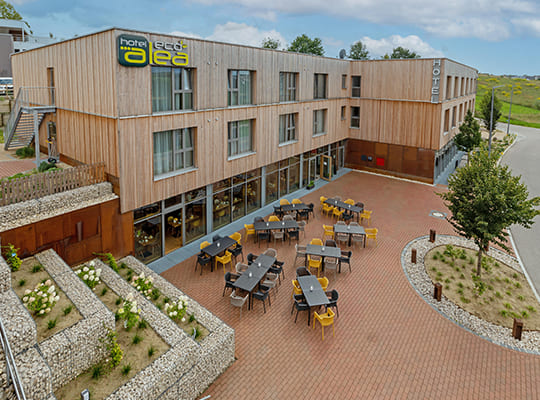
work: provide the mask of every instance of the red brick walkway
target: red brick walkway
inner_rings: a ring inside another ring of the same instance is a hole
[[[322,237],[322,224],[332,221],[319,213],[319,196],[339,195],[344,199],[349,197],[365,203],[367,209],[373,210],[371,226],[379,228],[379,245],[353,249],[353,271],[340,273],[336,279],[330,274],[330,289],[337,289],[340,295],[339,304],[340,317],[335,322],[335,338],[330,327],[325,330],[325,340],[321,342],[321,327],[308,328],[306,313],[300,313],[297,324],[291,314],[291,280],[294,276],[294,245],[277,244],[278,258],[286,261],[286,278],[265,315],[259,302],[255,302],[255,309],[244,313],[240,321],[238,309],[231,306],[228,297],[222,297],[223,271],[205,272],[202,277],[193,272],[194,258],[165,271],[164,276],[235,329],[237,361],[204,393],[216,399],[330,399],[397,398],[420,399],[539,399],[540,357],[500,347],[462,329],[439,314],[426,304],[412,288],[404,275],[400,262],[402,248],[413,238],[428,234],[430,229],[436,229],[438,233],[452,233],[451,226],[445,221],[428,216],[431,210],[447,211],[430,186],[361,173],[352,172],[305,197],[303,201],[316,203],[316,219],[309,221],[305,243],[313,237]],[[263,251],[251,242],[245,245],[245,253]]]
[[[28,160],[21,160],[19,161],[15,160],[13,161],[4,161],[0,162],[0,178],[11,176],[17,173],[24,172],[31,170],[36,166],[35,162]]]

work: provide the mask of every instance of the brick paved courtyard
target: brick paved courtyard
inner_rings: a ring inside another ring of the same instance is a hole
[[[339,290],[339,316],[335,323],[335,338],[330,327],[326,328],[323,343],[319,324],[313,330],[307,326],[307,314],[301,311],[296,325],[291,314],[291,280],[295,277],[294,245],[277,243],[278,259],[285,261],[285,278],[265,315],[260,302],[256,302],[253,310],[244,312],[240,321],[238,309],[230,305],[229,296],[222,297],[224,282],[222,268],[211,273],[206,270],[202,276],[194,272],[194,257],[161,274],[214,313],[235,329],[237,361],[204,393],[214,399],[359,399],[363,398],[456,399],[539,399],[540,357],[507,349],[484,340],[452,323],[426,304],[412,288],[404,275],[400,262],[400,255],[404,246],[415,237],[427,235],[430,229],[436,229],[438,233],[453,233],[449,222],[429,216],[431,210],[448,212],[434,191],[442,188],[357,172],[351,172],[304,197],[302,201],[316,203],[316,218],[310,220],[306,228],[306,238],[301,236],[301,245],[315,237],[322,237],[322,223],[331,224],[332,220],[319,212],[319,197],[338,195],[364,202],[366,209],[373,210],[371,226],[379,229],[378,247],[371,242],[366,249],[356,246],[353,250],[352,274],[346,269],[334,279],[333,272],[329,274],[330,288]],[[260,254],[266,247],[265,243],[259,247],[251,241],[244,244],[244,253]]]

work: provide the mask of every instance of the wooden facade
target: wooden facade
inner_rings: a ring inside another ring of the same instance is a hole
[[[106,171],[119,186],[121,210],[126,212],[292,156],[346,139],[351,139],[346,164],[360,168],[372,168],[433,180],[433,155],[451,140],[467,109],[474,107],[477,70],[446,59],[441,59],[440,95],[436,103],[431,102],[434,59],[350,61],[156,34],[115,29],[104,31],[17,54],[12,57],[15,87],[47,86],[53,70],[56,93],[58,148],[62,157],[84,163],[106,162]],[[117,59],[117,37],[122,34],[143,36],[151,42],[182,42],[189,57],[187,67],[193,70],[193,110],[152,113],[151,66],[140,68],[122,66]],[[195,128],[195,169],[165,178],[153,176],[153,133],[188,127]],[[227,122],[246,119],[254,120],[253,153],[230,159],[227,155]],[[227,76],[229,70],[248,70],[253,72],[253,105],[232,107],[227,106]],[[297,73],[297,102],[279,102],[279,72]],[[296,141],[279,145],[279,115],[297,113]],[[359,158],[370,144],[387,158],[386,167],[368,166]],[[313,98],[314,74],[325,74],[327,78],[327,97],[318,101]],[[313,111],[326,109],[326,134],[313,137]],[[353,98],[351,94],[351,76],[361,76],[361,98]],[[360,126],[351,128],[351,107],[360,107]],[[457,116],[455,125],[444,131],[446,109]]]

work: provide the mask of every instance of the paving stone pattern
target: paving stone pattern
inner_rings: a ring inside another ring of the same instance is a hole
[[[313,237],[323,237],[323,225],[333,221],[320,213],[319,197],[336,195],[364,202],[366,210],[373,210],[371,226],[379,229],[378,247],[371,240],[365,250],[359,246],[353,247],[352,274],[347,268],[334,279],[333,272],[329,274],[330,288],[339,290],[339,316],[335,322],[335,338],[330,327],[325,328],[325,340],[321,341],[321,327],[317,324],[314,330],[307,326],[307,314],[301,311],[296,324],[291,313],[291,281],[294,277],[294,245],[277,243],[278,259],[285,261],[285,278],[265,315],[259,301],[255,301],[254,310],[244,311],[240,321],[238,308],[231,306],[228,296],[222,297],[224,283],[222,267],[211,273],[206,268],[201,276],[194,270],[195,256],[164,272],[162,276],[235,329],[237,361],[203,393],[217,399],[392,399],[400,398],[417,399],[540,399],[540,356],[520,352],[497,345],[462,328],[441,315],[423,300],[409,283],[401,266],[401,254],[407,243],[418,237],[428,235],[431,228],[442,234],[454,234],[453,229],[447,221],[428,216],[432,210],[449,212],[435,192],[446,189],[376,175],[353,171],[304,197],[302,201],[315,203],[316,217],[306,225],[306,239],[301,235],[301,245]],[[256,245],[251,238],[244,246],[244,253],[260,254],[268,244]]]

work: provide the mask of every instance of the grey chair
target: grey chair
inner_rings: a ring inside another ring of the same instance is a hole
[[[231,305],[235,306],[240,308],[240,318],[241,320],[242,313],[242,309],[244,305],[247,301],[249,297],[249,293],[247,293],[244,297],[237,295],[235,290],[233,290],[233,291],[230,295],[231,301]]]

